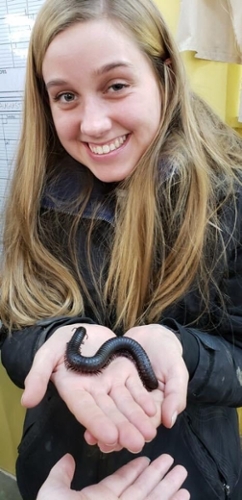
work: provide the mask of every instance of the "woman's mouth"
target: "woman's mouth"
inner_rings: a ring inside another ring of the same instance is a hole
[[[124,144],[127,139],[128,135],[123,135],[108,143],[107,144],[99,145],[88,143],[88,147],[90,148],[91,152],[98,155],[102,155],[109,154],[109,153],[118,149]]]

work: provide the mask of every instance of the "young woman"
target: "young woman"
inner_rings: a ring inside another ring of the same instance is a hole
[[[25,390],[22,402],[28,409],[17,464],[17,479],[23,499],[32,500],[54,464],[67,452],[75,458],[76,466],[72,487],[79,490],[106,477],[131,460],[134,453],[142,453],[153,459],[166,452],[189,471],[185,484],[193,500],[241,499],[241,453],[236,408],[242,405],[242,330],[241,163],[241,139],[217,118],[205,104],[189,90],[177,49],[159,12],[149,0],[47,0],[37,18],[29,48],[23,128],[6,214],[1,282],[2,362],[12,380]],[[154,390],[148,392],[133,361],[119,355],[97,375],[77,373],[65,368],[66,345],[80,325],[87,331],[81,354],[92,357],[106,340],[131,338],[141,346],[148,356],[158,384]]]

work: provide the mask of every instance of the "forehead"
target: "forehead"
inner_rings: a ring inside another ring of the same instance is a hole
[[[46,52],[43,62],[43,75],[52,68],[59,65],[59,69],[65,65],[66,67],[79,64],[86,68],[89,67],[98,68],[101,62],[107,65],[115,60],[122,61],[127,65],[136,66],[143,63],[148,64],[148,59],[139,48],[138,44],[132,35],[116,23],[109,20],[95,20],[84,22],[78,22],[57,35],[50,44]]]

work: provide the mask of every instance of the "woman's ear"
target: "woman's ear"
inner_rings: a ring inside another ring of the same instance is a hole
[[[166,66],[171,66],[172,63],[171,58],[167,58],[166,60],[165,58],[164,64],[168,65]]]

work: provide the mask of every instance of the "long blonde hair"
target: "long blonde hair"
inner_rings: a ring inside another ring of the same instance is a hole
[[[157,321],[163,311],[186,292],[196,278],[204,293],[212,276],[213,263],[207,266],[208,249],[220,239],[223,246],[218,217],[218,204],[233,194],[234,184],[240,170],[241,154],[241,139],[217,118],[204,102],[190,92],[178,51],[160,13],[150,0],[47,0],[40,11],[33,29],[28,55],[22,133],[6,213],[4,235],[4,256],[1,274],[1,297],[0,316],[4,324],[18,328],[33,323],[42,318],[64,315],[71,316],[84,312],[83,292],[88,293],[74,257],[72,267],[52,254],[43,242],[45,229],[41,224],[40,201],[50,171],[61,151],[52,120],[42,76],[42,64],[48,46],[57,34],[75,23],[106,17],[118,23],[131,33],[143,53],[148,56],[160,85],[162,100],[162,113],[159,133],[142,158],[131,176],[122,183],[121,189],[123,196],[117,196],[117,204],[114,239],[110,252],[109,270],[105,280],[104,294],[99,293],[104,308],[109,306],[116,311],[116,324],[126,329],[138,324]],[[86,203],[91,189],[87,186]],[[76,217],[75,226],[80,218],[80,214]],[[142,199],[140,192],[146,193]]]

